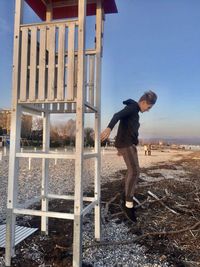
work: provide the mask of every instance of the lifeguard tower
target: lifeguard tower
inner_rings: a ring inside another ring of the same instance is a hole
[[[105,14],[117,12],[115,0],[16,0],[15,13],[14,44],[13,71],[13,87],[10,154],[7,209],[6,242],[6,266],[11,266],[11,258],[14,254],[15,246],[15,235],[16,215],[22,215],[41,216],[41,231],[48,234],[48,218],[58,218],[74,220],[73,255],[73,266],[82,266],[82,217],[95,208],[95,238],[99,241],[101,236],[100,225],[100,148],[101,102],[101,69],[103,26]],[[42,160],[41,187],[41,210],[20,207],[17,200],[19,164],[19,158],[37,158]],[[74,153],[51,153],[49,148],[50,138],[50,117],[51,113],[76,113],[76,144]],[[75,185],[74,196],[48,194],[48,178],[49,162],[51,158],[75,160]],[[26,153],[20,150],[21,112],[43,115],[43,152],[32,152]],[[83,175],[83,160],[94,157],[95,161],[94,186],[94,197],[83,197],[82,179]],[[95,145],[94,152],[85,153],[84,148],[84,116],[87,111],[95,114]],[[74,213],[53,212],[48,210],[48,199],[66,199],[74,200]],[[87,49],[85,44],[86,36],[86,16],[96,16],[94,43],[93,49]],[[41,23],[23,24],[23,9],[24,1],[30,6],[41,19]],[[83,202],[87,203],[86,207]]]

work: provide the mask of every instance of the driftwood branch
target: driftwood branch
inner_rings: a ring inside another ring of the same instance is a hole
[[[150,191],[148,191],[148,194],[154,198],[162,205],[167,209],[173,213],[175,214],[179,214],[177,212],[170,208],[161,201],[155,194]]]
[[[116,195],[107,202],[106,201],[105,209],[104,213],[105,211],[105,217],[107,215],[110,204],[115,201],[120,194],[121,193],[117,193]]]
[[[178,230],[172,231],[168,231],[154,232],[146,233],[131,240],[123,241],[118,241],[104,242],[96,243],[92,245],[88,246],[84,246],[83,249],[87,249],[93,247],[110,246],[121,245],[125,245],[130,244],[145,238],[151,236],[164,236],[176,234],[181,233],[188,231],[190,231],[196,229],[199,225],[200,227],[200,221],[197,222],[197,223],[190,227],[185,228]]]

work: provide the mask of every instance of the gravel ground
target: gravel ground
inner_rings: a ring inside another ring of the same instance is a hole
[[[31,166],[31,170],[28,169],[28,159],[20,159],[19,180],[19,190],[18,199],[19,203],[22,203],[26,200],[40,195],[41,187],[41,180],[42,164],[40,159],[32,159]],[[74,192],[74,160],[57,160],[57,164],[55,164],[55,160],[50,160],[49,181],[49,193],[60,194],[65,194]],[[116,155],[116,149],[108,149],[102,152],[102,157],[101,180],[102,183],[106,183],[115,178],[115,173],[120,170],[126,168],[122,158]],[[0,222],[5,219],[6,210],[8,167],[9,157],[5,155],[0,162]],[[139,148],[139,158],[141,167],[147,167],[154,163],[168,160],[169,158],[180,159],[176,151],[167,151],[163,152],[155,151],[152,156],[144,156],[141,148]],[[86,192],[89,187],[93,186],[94,182],[94,159],[89,159],[84,161],[83,191]]]
[[[91,247],[83,251],[83,260],[87,265],[91,264],[95,267],[112,267],[110,266],[123,267],[167,267],[170,265],[166,262],[163,262],[161,257],[157,255],[154,255],[150,257],[146,256],[146,248],[137,244],[126,245],[108,246],[94,247],[94,226],[91,222],[93,221],[89,219],[88,223],[84,224],[83,231],[83,246],[91,246]],[[123,222],[119,224],[116,223],[115,220],[107,221],[102,227],[102,236],[103,240],[108,242],[117,241],[126,241],[133,240],[136,236],[130,233],[130,228]]]
[[[134,244],[114,247],[94,247],[84,250],[83,254],[83,258],[86,263],[92,263],[94,267],[109,266],[120,266],[127,267],[131,266],[156,267],[160,266],[165,267],[169,266],[167,262],[160,262],[159,256],[151,257],[151,261],[145,254],[145,247]],[[31,170],[28,169],[28,159],[20,159],[19,182],[19,188],[18,201],[21,203],[26,200],[40,195],[41,172],[42,168],[41,160],[37,159],[33,159],[31,165]],[[50,160],[49,181],[49,193],[62,194],[72,193],[74,190],[74,160],[58,160],[56,165],[54,160]],[[120,170],[126,168],[122,158],[116,155],[116,150],[108,150],[102,152],[102,166],[101,173],[102,183],[106,183],[115,179],[115,173]],[[134,236],[128,232],[128,226],[125,224],[118,224],[112,220],[105,224],[103,228],[103,232],[104,240],[110,241],[127,240],[132,239]],[[0,159],[0,193],[1,197],[0,202],[0,222],[5,222],[6,206],[7,180],[8,176],[8,155]],[[158,162],[163,162],[169,159],[172,160],[180,159],[180,155],[173,151],[171,152],[168,151],[162,152],[155,151],[153,156],[144,156],[143,151],[139,149],[140,166],[143,167],[149,166]],[[84,169],[83,188],[84,192],[93,185],[94,175],[94,159],[90,159],[84,161]],[[94,234],[92,220],[88,220],[84,225],[83,238],[83,245],[91,245],[94,239]]]

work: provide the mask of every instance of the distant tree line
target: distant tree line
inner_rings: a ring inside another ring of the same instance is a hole
[[[33,117],[29,115],[23,115],[22,117],[21,134],[21,139],[22,145],[27,146],[25,145],[34,146],[42,146],[43,132],[43,119],[38,117],[33,119]],[[75,120],[71,119],[69,121],[58,124],[52,125],[50,127],[50,146],[53,147],[75,146],[76,127],[76,123]],[[84,146],[88,147],[89,146],[94,146],[94,141],[92,137],[94,130],[88,127],[84,129]]]

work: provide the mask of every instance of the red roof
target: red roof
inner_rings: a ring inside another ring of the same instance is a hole
[[[78,15],[78,6],[68,6],[64,7],[61,7],[53,8],[53,19],[71,18],[79,16]],[[42,20],[45,20],[46,18],[46,7],[42,0],[25,0],[27,3]],[[115,1],[116,0],[102,0],[103,2],[104,10],[105,14],[117,13],[117,7]],[[87,4],[87,16],[96,15],[96,3],[89,3],[91,4]],[[52,0],[53,3],[60,2],[60,0]]]

